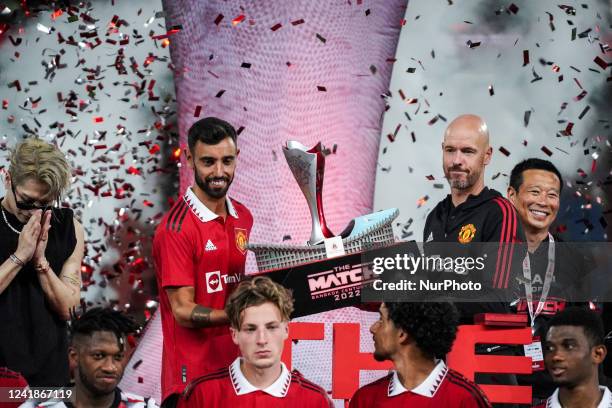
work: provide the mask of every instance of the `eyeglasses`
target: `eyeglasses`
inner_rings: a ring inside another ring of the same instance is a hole
[[[38,210],[42,210],[44,212],[50,208],[52,204],[52,202],[47,203],[43,205],[37,205],[32,201],[25,202],[23,201],[18,201],[17,197],[17,193],[14,185],[11,180],[11,189],[13,194],[15,198],[15,203],[18,209],[26,211]]]

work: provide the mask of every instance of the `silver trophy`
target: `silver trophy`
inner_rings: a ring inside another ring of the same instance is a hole
[[[247,248],[255,253],[258,268],[260,272],[290,267],[327,258],[324,240],[335,236],[327,227],[323,211],[322,193],[325,159],[323,152],[324,149],[320,142],[312,148],[308,149],[297,141],[288,141],[283,151],[290,168],[308,203],[312,222],[312,229],[310,239],[306,245],[264,244],[248,244]],[[389,245],[394,243],[392,221],[400,214],[396,207],[353,218],[344,230],[339,234],[342,238],[344,249],[347,254],[363,251]]]
[[[310,212],[312,224],[311,236],[308,245],[316,245],[322,243],[324,239],[333,237],[334,235],[329,229],[326,224],[323,208],[322,199],[322,191],[324,175],[325,159],[323,152],[322,145],[320,142],[312,148],[308,149],[303,145],[296,141],[288,141],[283,149],[284,154],[288,164],[298,184],[306,199]]]

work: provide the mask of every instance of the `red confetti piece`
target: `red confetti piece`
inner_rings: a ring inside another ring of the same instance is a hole
[[[241,22],[245,20],[245,15],[240,15],[238,16],[232,20],[232,25],[235,26],[239,24]]]
[[[164,34],[154,36],[150,37],[155,40],[160,40],[167,39],[168,37],[177,33],[182,29],[182,26],[178,25],[179,26],[174,26]]]
[[[15,87],[19,93],[21,90],[21,86],[19,80],[16,80],[8,84],[9,89],[10,88]]]
[[[220,90],[215,96],[215,97],[220,98],[225,92],[225,90]]]
[[[139,376],[138,379],[138,383],[142,383],[140,384],[144,383],[144,381],[143,377]]]
[[[241,68],[243,68],[250,69],[251,65],[251,63],[248,63],[244,62],[241,64]]]
[[[499,151],[503,154],[508,157],[509,155],[510,157],[510,153],[506,148],[505,149],[502,145],[499,149]]]
[[[529,56],[529,50],[523,50],[523,67],[529,64],[530,59]]]
[[[543,152],[550,157],[551,155],[552,157],[552,151],[549,150],[546,146],[542,146],[541,148],[542,152]]]
[[[149,150],[149,153],[152,155],[158,153],[160,150],[160,146],[158,144],[154,144]]]
[[[519,9],[520,8],[513,3],[508,7],[508,10],[512,12],[512,13],[516,15],[518,13]]]
[[[552,68],[553,72],[557,73],[558,72],[560,71],[560,67],[556,64],[553,64]]]
[[[398,92],[402,100],[405,100],[406,98],[402,90],[400,89],[399,88]]]
[[[194,118],[195,116],[196,118],[200,116],[202,110],[202,106],[201,105],[197,105],[195,108],[194,114]]]
[[[272,31],[276,31],[282,27],[282,24],[280,23],[278,23],[271,27],[271,28]]]
[[[224,18],[223,14],[220,14],[215,18],[214,23],[214,24],[218,26],[223,19]]]
[[[435,117],[433,117],[430,121],[429,119],[428,125],[430,125],[430,126],[434,124],[438,121],[439,118],[437,114]]]
[[[430,181],[436,180],[434,179],[436,178],[432,175],[428,175],[427,177],[426,175],[426,179]]]
[[[609,64],[601,58],[598,55],[594,60],[595,63],[603,69],[606,70]]]
[[[9,105],[9,101],[6,99],[5,98],[2,102],[2,109],[7,109]]]
[[[494,94],[494,89],[492,85],[490,85],[489,84],[488,89],[490,96],[493,96]]]
[[[94,117],[94,123],[99,123],[103,122],[104,118],[103,120],[103,117]]]
[[[140,170],[133,166],[131,166],[125,171],[129,174],[134,175],[141,175]]]
[[[56,9],[51,15],[52,20],[56,20],[57,18],[63,14],[63,10],[61,9]]]
[[[596,160],[593,160],[592,163],[591,169],[591,173],[594,173],[596,170]]]
[[[395,136],[392,134],[388,134],[387,137],[388,139],[392,144],[395,140]]]
[[[470,40],[469,39],[466,43],[467,45],[470,49],[475,48],[479,46],[480,46],[481,42],[473,42]]]
[[[154,203],[149,201],[145,199],[143,202],[144,205],[148,207],[153,207],[154,205]]]
[[[293,21],[290,23],[294,26],[296,26],[304,23],[305,22],[304,19],[301,19]]]
[[[322,36],[320,34],[316,33],[316,38],[320,40],[322,43],[326,43],[327,40]]]
[[[320,92],[327,92],[327,90],[325,86],[317,86],[317,90]]]
[[[574,101],[579,101],[583,99],[587,94],[588,92],[585,90],[583,90],[580,94],[573,98]]]
[[[572,131],[574,124],[573,122],[569,122],[565,130],[561,133],[565,136],[570,136],[572,135]]]

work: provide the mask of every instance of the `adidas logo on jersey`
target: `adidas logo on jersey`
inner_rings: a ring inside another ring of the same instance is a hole
[[[213,244],[211,240],[209,239],[206,244],[205,249],[205,251],[213,251],[217,249],[217,247]]]
[[[429,235],[429,236],[426,241],[426,242],[430,242],[433,241],[433,235],[431,231]]]

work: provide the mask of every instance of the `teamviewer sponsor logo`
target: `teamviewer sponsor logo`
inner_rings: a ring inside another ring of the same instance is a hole
[[[348,290],[352,291],[362,285],[363,277],[362,272],[360,267],[351,268],[349,267],[336,267],[334,270],[310,275],[307,276],[311,296],[321,297],[321,295],[326,296],[342,291]]]
[[[223,290],[220,271],[210,272],[206,273],[205,277],[206,281],[207,292],[210,293],[218,292]]]

